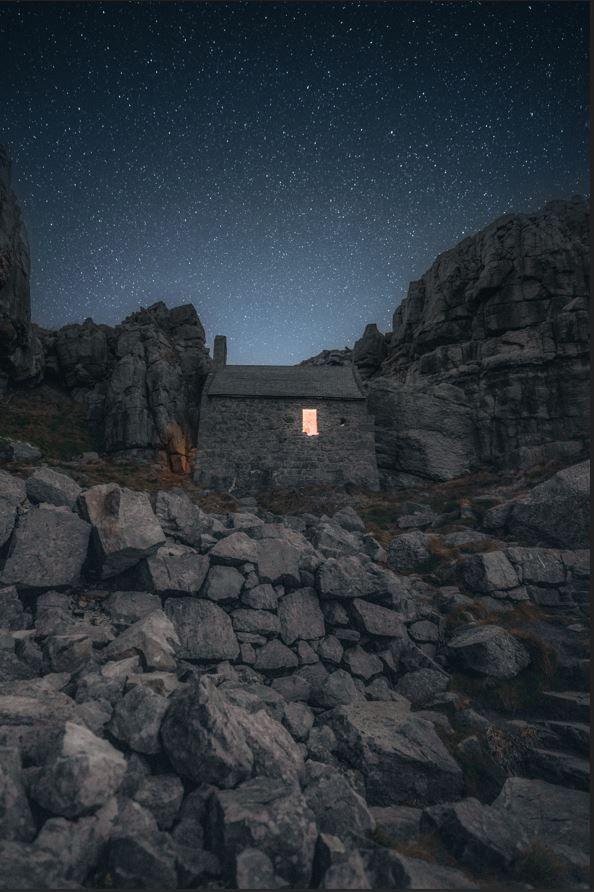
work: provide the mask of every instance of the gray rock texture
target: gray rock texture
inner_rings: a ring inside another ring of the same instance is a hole
[[[0,583],[14,584],[20,589],[69,588],[79,582],[83,565],[86,559],[91,526],[66,508],[44,505],[30,510],[20,517],[10,544],[9,556],[0,575]]]
[[[0,145],[0,393],[7,382],[37,384],[43,373],[43,352],[39,339],[32,331],[30,313],[30,253],[28,237],[16,197],[11,188],[11,163],[5,146]]]
[[[55,377],[66,385],[77,399],[87,406],[89,417],[104,451],[152,457],[160,454],[168,459],[174,470],[187,470],[191,448],[195,445],[201,389],[210,365],[203,328],[193,306],[189,304],[169,310],[162,301],[128,317],[115,328],[96,324],[89,318],[82,324],[68,325],[58,331],[46,333],[43,339],[47,365]]]
[[[85,491],[80,498],[81,513],[93,526],[93,544],[97,566],[102,579],[114,576],[132,567],[143,558],[153,555],[159,546],[165,543],[165,535],[154,513],[147,494],[112,484],[99,484]]]
[[[569,201],[553,201],[537,212],[504,216],[439,256],[429,270],[409,287],[408,294],[394,314],[393,333],[387,337],[387,356],[369,385],[369,407],[376,418],[377,463],[388,479],[448,479],[485,464],[499,466],[529,465],[553,459],[571,460],[587,453],[589,406],[588,313],[589,215],[586,203],[577,197]]]

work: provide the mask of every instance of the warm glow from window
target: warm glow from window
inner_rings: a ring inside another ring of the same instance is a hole
[[[317,409],[302,409],[302,431],[309,436],[318,435],[317,418]]]

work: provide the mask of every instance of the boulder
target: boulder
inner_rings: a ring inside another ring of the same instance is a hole
[[[52,750],[47,761],[32,787],[31,795],[42,807],[54,814],[70,818],[93,812],[107,801],[118,789],[126,771],[126,762],[122,754],[106,741],[97,737],[88,729],[67,721],[60,742]]]
[[[273,639],[257,650],[255,665],[255,670],[264,672],[285,669],[291,669],[297,667],[299,662],[296,654],[284,644],[277,639]]]
[[[154,816],[160,830],[169,830],[173,825],[179,812],[184,793],[183,785],[177,776],[173,774],[159,774],[146,777],[135,792],[133,798],[137,802]]]
[[[567,548],[587,548],[589,541],[590,519],[590,462],[586,461],[562,470],[546,481],[533,488],[524,499],[517,500],[512,503],[507,518],[506,525],[511,533],[533,544],[543,544]]]
[[[224,788],[232,787],[258,773],[263,773],[270,777],[281,777],[288,781],[297,778],[302,769],[302,757],[297,745],[283,726],[269,715],[263,702],[253,695],[247,695],[246,707],[239,705],[230,699],[230,692],[217,687],[215,681],[204,675],[200,681],[172,696],[161,730],[163,747],[177,773],[183,778],[202,783],[211,783]]]
[[[298,639],[310,640],[323,637],[325,633],[324,617],[320,608],[319,598],[313,588],[302,588],[284,595],[280,600],[278,606],[278,614],[280,625],[280,633],[283,640],[286,644],[292,644]]]
[[[432,723],[411,713],[404,699],[394,702],[357,702],[334,709],[324,717],[336,736],[338,755],[348,764],[362,773],[365,783],[367,802],[371,805],[389,805],[402,803],[424,805],[459,796],[463,785],[461,769],[451,756],[438,736]]]
[[[2,868],[0,875],[0,889],[12,890],[21,889],[80,889],[79,883],[65,878],[64,873],[65,867],[61,855],[54,851],[50,852],[32,843],[15,842],[4,840],[0,842],[0,861]]]
[[[573,849],[585,853],[589,852],[591,841],[589,827],[590,806],[588,793],[551,784],[542,780],[517,777],[511,777],[506,780],[500,793],[493,803],[492,808],[499,812],[505,822],[513,828],[518,837],[523,839],[525,845],[535,839],[554,850]]]
[[[380,674],[383,669],[383,664],[380,658],[375,654],[368,652],[358,645],[348,649],[344,653],[343,660],[350,673],[367,681],[376,675]]]
[[[472,593],[489,594],[516,588],[520,583],[516,571],[504,552],[495,551],[471,555],[463,559],[459,566],[460,574],[465,588]]]
[[[244,584],[244,576],[234,567],[216,564],[210,567],[206,581],[204,585],[203,594],[212,601],[219,602],[233,601],[239,598],[240,593]],[[258,606],[255,604],[250,604],[247,606]]]
[[[162,610],[155,610],[131,625],[108,645],[102,654],[105,659],[117,660],[141,654],[147,669],[168,671],[177,669],[176,654],[181,646],[176,629],[170,620]]]
[[[402,616],[395,611],[361,599],[355,599],[352,604],[352,609],[355,622],[362,631],[372,636],[401,638],[407,635]]]
[[[330,834],[345,842],[354,842],[366,838],[375,828],[375,822],[364,799],[352,787],[340,771],[325,764],[309,760],[306,764],[306,774],[304,780],[304,796],[315,817],[320,833]]]
[[[71,477],[47,467],[42,467],[34,470],[26,482],[26,489],[29,500],[34,503],[47,503],[59,506],[65,506],[73,510],[78,497],[82,491],[80,486]]]
[[[258,564],[258,544],[243,532],[239,531],[231,534],[219,540],[210,550],[208,554],[211,560],[215,564],[220,564],[228,566],[241,566],[246,563]]]
[[[63,818],[49,818],[43,825],[35,841],[35,849],[51,854],[59,856],[64,877],[79,887],[99,864],[100,859],[104,852],[117,814],[117,798],[113,797],[94,814],[70,820]]]
[[[132,567],[142,559],[153,555],[165,541],[164,533],[152,509],[148,494],[121,487],[116,484],[101,484],[92,487],[84,492],[79,499],[81,514],[93,525],[93,542],[95,559],[102,578],[112,577]]]
[[[186,659],[209,660],[234,660],[239,654],[239,645],[229,615],[217,605],[207,600],[190,598],[169,598],[165,603],[165,614],[173,624],[181,645],[177,652],[178,656]]]
[[[240,608],[232,611],[231,615],[233,627],[237,633],[253,633],[266,636],[276,635],[280,634],[280,624],[278,616],[266,610],[259,610],[247,608]]]
[[[139,574],[140,583],[143,587],[160,595],[197,595],[205,579],[209,569],[209,558],[190,550],[187,546],[172,544],[168,544],[159,547],[154,555],[145,559],[142,563]]]
[[[23,503],[27,496],[25,480],[0,468],[0,503],[5,502],[16,508]]]
[[[197,505],[192,502],[187,494],[179,492],[159,491],[154,498],[154,511],[161,528],[166,535],[189,546],[196,548],[200,546],[201,534],[209,532],[212,526],[210,519]]]
[[[481,675],[504,679],[512,678],[529,665],[531,658],[524,645],[503,628],[491,625],[480,625],[462,628],[448,642],[448,652],[452,661],[463,669]]]
[[[137,752],[145,754],[155,754],[161,751],[160,734],[161,724],[168,706],[168,702],[166,698],[156,693],[148,687],[141,685],[135,685],[116,704],[108,729],[111,735]]]
[[[262,583],[246,590],[241,597],[241,601],[244,606],[259,610],[267,610],[276,611],[278,606],[278,596],[273,586],[269,583]]]
[[[317,833],[315,818],[299,788],[274,777],[258,777],[246,781],[233,790],[214,791],[208,815],[208,826],[215,850],[220,852],[230,866],[230,873],[237,857],[245,848],[256,848],[270,858],[275,871],[292,885],[303,888],[309,886]]]
[[[87,552],[91,526],[66,508],[44,505],[30,510],[19,518],[11,543],[9,556],[0,575],[0,582],[16,585],[18,589],[46,590],[52,588],[70,588],[79,582]]]
[[[113,623],[119,626],[127,627],[157,610],[161,610],[161,600],[159,596],[149,592],[133,591],[117,591],[109,595],[103,603],[103,607],[109,615]]]
[[[130,809],[120,816],[120,820],[112,833],[108,849],[107,866],[109,874],[113,879],[115,888],[151,888],[172,889],[177,888],[177,869],[176,848],[168,834],[158,830],[152,815],[136,803],[129,803],[151,818],[151,823],[137,825],[130,821]]]
[[[387,550],[387,561],[389,566],[397,572],[405,572],[414,570],[428,561],[431,555],[429,548],[431,537],[418,529],[395,537],[390,543]]]
[[[316,705],[326,709],[332,709],[337,706],[352,703],[357,700],[361,699],[362,696],[349,673],[342,669],[339,669],[329,674],[319,687],[313,691],[313,701]]]
[[[365,597],[374,593],[377,589],[376,581],[368,571],[367,566],[355,555],[343,557],[339,560],[335,558],[329,558],[320,565],[316,574],[316,587],[323,598],[347,599]]]
[[[256,561],[260,578],[263,582],[293,586],[298,586],[300,582],[300,552],[291,542],[278,538],[264,538],[257,543],[258,556]]]
[[[446,691],[449,685],[449,676],[443,672],[427,668],[422,668],[415,671],[409,672],[402,676],[398,681],[395,688],[396,692],[410,701],[413,706],[422,706],[434,699],[436,695]]]
[[[0,693],[0,746],[18,747],[27,762],[38,764],[44,761],[50,748],[60,740],[66,723],[79,721],[75,702],[69,697],[52,688],[45,680],[41,680],[38,686],[28,688],[25,682],[18,684],[24,688],[21,692]],[[67,675],[59,680],[65,684],[68,679]]]

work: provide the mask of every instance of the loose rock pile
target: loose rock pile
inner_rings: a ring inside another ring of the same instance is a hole
[[[576,466],[484,520],[501,540],[480,531],[451,532],[457,543],[489,541],[489,550],[460,557],[446,585],[432,585],[416,572],[435,519],[426,513],[403,524],[405,531],[384,551],[351,507],[328,517],[309,514],[279,517],[246,502],[239,512],[209,515],[180,491],[146,494],[108,483],[84,489],[61,472],[41,466],[26,479],[0,472],[0,888],[156,888],[474,888],[482,875],[510,881],[539,844],[573,886],[587,889],[587,696],[575,680],[585,667],[581,653],[565,653],[564,667],[576,690],[547,692],[547,711],[526,721],[504,720],[474,708],[455,688],[457,674],[505,684],[534,668],[530,644],[496,622],[451,624],[451,617],[474,601],[504,612],[525,600],[582,615],[587,577],[586,552],[568,548],[560,489],[573,493],[574,542],[581,545],[586,466]],[[448,858],[410,857],[405,846],[428,837],[437,837]],[[467,766],[485,762],[492,792],[475,799]],[[527,516],[531,545],[509,538]],[[556,513],[542,509],[547,497],[560,509]]]

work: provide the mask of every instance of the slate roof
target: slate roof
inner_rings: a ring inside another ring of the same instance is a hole
[[[208,396],[303,398],[362,400],[366,398],[358,386],[351,365],[326,367],[314,366],[229,365],[215,371],[207,388]]]

